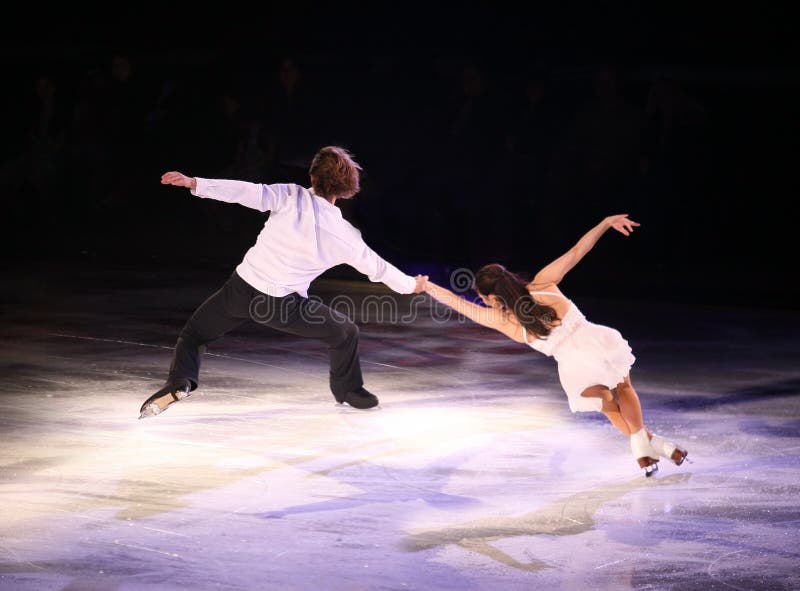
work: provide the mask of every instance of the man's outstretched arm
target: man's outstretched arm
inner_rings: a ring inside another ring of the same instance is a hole
[[[171,171],[163,174],[161,178],[161,184],[171,185],[188,188],[196,196],[231,203],[235,203],[264,212],[278,210],[289,196],[291,185],[279,184],[268,185],[235,180],[215,179],[207,179],[199,177],[190,177],[176,171]]]
[[[421,276],[413,277],[402,272],[396,267],[382,258],[365,244],[357,248],[352,259],[348,263],[360,272],[364,274],[373,282],[382,282],[395,292],[403,294],[420,293],[424,290],[424,280]]]

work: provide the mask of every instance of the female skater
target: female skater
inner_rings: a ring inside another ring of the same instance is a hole
[[[515,341],[527,344],[536,350],[556,360],[561,384],[567,395],[571,412],[601,411],[621,433],[629,437],[633,456],[648,477],[657,472],[659,457],[667,458],[678,466],[687,458],[687,450],[647,430],[644,424],[639,398],[630,381],[629,371],[635,360],[628,343],[616,329],[589,322],[576,306],[557,287],[567,273],[585,256],[608,229],[612,228],[627,236],[639,225],[624,214],[607,217],[583,236],[570,250],[540,270],[529,284],[499,264],[487,264],[477,272],[473,287],[486,306],[474,304],[435,284],[427,282],[425,290],[434,298],[481,325],[497,330]]]

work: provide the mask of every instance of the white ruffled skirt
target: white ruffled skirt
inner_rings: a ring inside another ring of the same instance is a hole
[[[576,412],[601,411],[602,399],[584,397],[580,394],[591,386],[602,385],[612,390],[628,376],[635,359],[631,348],[619,331],[609,327],[585,321],[552,353],[557,365],[560,382],[567,396],[570,410]]]

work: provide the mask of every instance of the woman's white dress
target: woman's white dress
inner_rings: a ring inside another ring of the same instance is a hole
[[[572,301],[568,300],[570,305],[560,325],[554,327],[546,338],[534,338],[523,330],[525,342],[534,349],[546,355],[554,358],[557,363],[560,382],[567,396],[571,412],[601,411],[603,401],[599,398],[582,397],[581,393],[588,387],[599,385],[612,389],[624,381],[636,359],[631,348],[619,331],[609,327],[589,322]],[[554,292],[531,292],[532,296],[540,295],[565,296]]]

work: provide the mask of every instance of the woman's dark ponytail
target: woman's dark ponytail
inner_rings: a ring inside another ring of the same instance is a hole
[[[518,275],[507,270],[504,266],[497,264],[490,264],[481,268],[476,274],[474,288],[484,296],[495,295],[505,309],[511,311],[522,326],[537,338],[543,338],[549,335],[557,318],[555,311],[552,307],[537,303],[529,293],[526,282]]]

